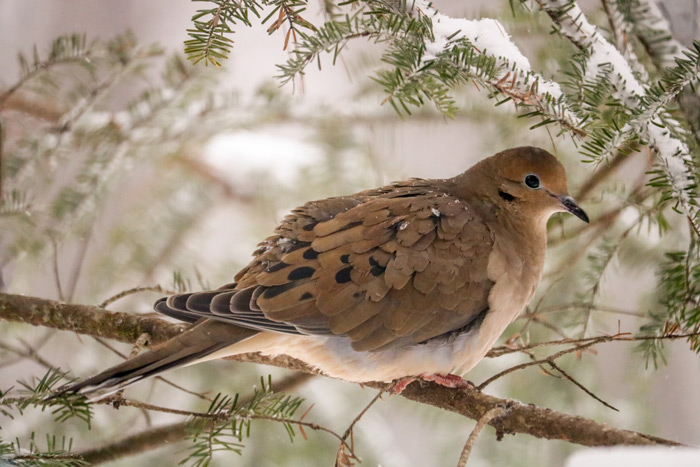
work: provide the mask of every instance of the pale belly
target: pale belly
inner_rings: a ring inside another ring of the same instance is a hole
[[[437,339],[427,343],[371,352],[366,351],[358,352],[353,350],[347,337],[327,337],[288,335],[265,332],[261,333],[206,357],[207,360],[251,352],[259,352],[266,356],[287,355],[303,361],[328,376],[352,382],[364,382],[375,381],[390,382],[397,379],[409,376],[456,373],[463,374],[469,371],[484,357],[500,333],[484,333],[487,327],[481,327],[447,339]],[[488,325],[488,315],[483,324]]]

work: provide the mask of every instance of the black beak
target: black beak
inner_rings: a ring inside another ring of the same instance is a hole
[[[573,198],[569,196],[557,196],[562,205],[566,210],[585,222],[589,224],[589,219],[587,215],[584,210],[580,208]]]

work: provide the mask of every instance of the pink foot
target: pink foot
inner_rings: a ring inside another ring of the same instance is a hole
[[[395,395],[401,394],[403,391],[409,384],[418,379],[417,377],[407,377],[397,380],[391,387],[388,391],[390,394]]]
[[[465,389],[470,388],[472,389],[476,387],[470,382],[464,379],[460,376],[452,374],[438,374],[426,375],[424,374],[419,377],[426,381],[431,381],[446,387],[451,388]]]
[[[434,382],[438,384],[449,388],[466,389],[466,388],[473,389],[476,387],[470,382],[457,375],[451,374],[432,374],[430,375],[422,374],[415,377],[408,377],[400,379],[389,389],[389,392],[394,395],[401,394],[406,387],[414,381],[419,380]]]

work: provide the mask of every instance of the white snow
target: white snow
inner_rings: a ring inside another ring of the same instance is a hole
[[[644,94],[644,89],[633,74],[631,69],[623,56],[617,49],[598,34],[596,33],[597,40],[592,48],[593,52],[587,62],[585,78],[592,80],[599,72],[599,66],[609,63],[613,71],[611,78],[619,83],[617,97],[628,106],[632,107],[636,106],[637,102],[636,96]],[[621,92],[620,89],[625,89],[629,92]]]
[[[291,187],[300,182],[301,170],[320,162],[322,155],[319,149],[313,145],[290,136],[288,137],[272,131],[242,131],[237,133],[217,135],[207,144],[204,150],[204,158],[207,163],[216,170],[218,175],[233,185],[244,187],[249,184],[251,178],[258,177],[263,174],[272,178],[276,183]]]
[[[441,214],[439,210],[435,208],[431,208],[431,211],[434,216],[439,217],[440,217]]]
[[[604,63],[609,63],[612,68],[611,78],[616,90],[616,97],[632,109],[638,104],[638,98],[645,95],[644,87],[634,75],[628,63],[617,49],[603,37],[587,19],[578,5],[574,4],[567,6],[567,18],[559,23],[563,31],[574,43],[593,49],[587,64],[587,77],[593,77],[599,70],[599,66]],[[669,130],[653,124],[650,118],[641,129],[642,134],[659,155],[661,168],[666,172],[674,194],[690,218],[694,219],[698,208],[692,205],[685,189],[692,183],[692,177],[686,162],[690,160],[688,148],[684,142],[674,137]],[[567,5],[566,0],[544,0],[545,8],[558,8]]]
[[[682,50],[685,48],[672,36],[669,23],[663,15],[654,1],[646,0],[641,0],[648,8],[646,16],[642,16],[641,21],[639,25],[640,29],[646,29],[654,31],[660,31],[664,35],[669,35],[668,39],[664,41],[667,48],[661,56],[661,63],[665,66],[673,66],[675,63],[674,58],[683,58]]]
[[[432,19],[435,41],[426,43],[426,52],[423,59],[428,60],[436,58],[438,54],[445,50],[452,40],[464,38],[470,41],[480,52],[500,59],[509,66],[503,68],[510,69],[514,64],[523,75],[532,71],[529,61],[519,50],[504,27],[498,20],[490,18],[483,18],[475,20],[460,18],[453,18],[437,12],[423,0],[417,0],[414,7]],[[540,76],[533,73],[534,77],[538,80],[538,91],[551,94],[556,100],[562,93],[558,83],[547,80]]]
[[[576,452],[568,458],[565,467],[621,467],[625,466],[644,467],[658,467],[662,466],[685,467],[695,467],[700,466],[700,450],[687,448],[654,447],[626,446],[624,447],[600,448],[587,448]]]

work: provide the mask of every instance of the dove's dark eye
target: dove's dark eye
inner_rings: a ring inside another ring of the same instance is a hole
[[[532,189],[536,189],[540,188],[540,180],[536,175],[532,174],[529,174],[525,177],[524,182],[526,186]]]

